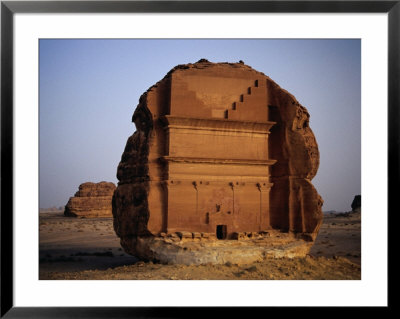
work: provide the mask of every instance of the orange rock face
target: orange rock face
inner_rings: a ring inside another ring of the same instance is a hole
[[[164,78],[142,95],[132,118],[137,130],[128,140],[117,171],[118,185],[113,198],[114,228],[125,249],[132,252],[131,242],[136,238],[186,232],[197,233],[216,239],[238,239],[241,233],[261,232],[274,229],[292,233],[301,238],[311,241],[315,239],[322,221],[321,207],[323,202],[311,182],[319,167],[319,153],[317,143],[309,124],[309,113],[291,94],[281,88],[267,76],[242,63],[211,63],[204,59],[194,64],[180,65],[171,70]]]
[[[88,218],[95,217],[112,217],[112,197],[116,186],[110,182],[106,182],[94,183],[88,182],[80,185],[78,190],[73,197],[70,198],[65,208],[64,216],[73,217]]]

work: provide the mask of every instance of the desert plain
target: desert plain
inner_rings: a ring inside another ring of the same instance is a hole
[[[179,265],[144,262],[124,252],[114,231],[112,218],[81,218],[65,217],[62,210],[41,211],[39,217],[39,280],[46,280],[361,280],[361,212],[332,213],[324,214],[323,222],[315,242],[309,254],[303,258],[270,258],[260,262],[245,264],[228,263],[220,265]]]

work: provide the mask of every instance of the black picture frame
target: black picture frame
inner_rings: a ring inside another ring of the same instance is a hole
[[[153,13],[191,13],[239,12],[254,13],[258,12],[281,13],[388,13],[388,156],[388,212],[397,213],[397,190],[399,186],[399,139],[400,72],[400,1],[370,1],[366,0],[352,1],[287,1],[277,0],[275,1],[1,1],[1,283],[1,317],[11,318],[175,318],[197,316],[227,316],[225,307],[212,308],[204,307],[194,309],[190,307],[80,307],[14,307],[13,298],[13,163],[13,19],[14,13],[116,13],[120,12]],[[234,316],[248,316],[251,311],[264,309],[241,307],[234,310]],[[309,309],[294,307],[290,307],[290,311],[297,316],[303,314],[308,314]],[[389,295],[388,306],[380,309],[389,310],[392,303]],[[389,228],[395,226],[389,220],[388,239],[392,233]],[[392,281],[388,279],[388,288]]]

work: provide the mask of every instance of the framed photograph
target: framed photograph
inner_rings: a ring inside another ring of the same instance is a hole
[[[260,307],[285,307],[298,310],[311,307],[389,307],[389,212],[395,209],[393,192],[399,186],[398,111],[400,86],[400,1],[276,1],[1,1],[1,317],[96,317],[187,317],[195,311],[202,315],[224,315],[228,306],[243,315]],[[263,264],[240,266],[239,257],[257,259],[253,243],[273,242],[275,248],[263,251],[263,256],[272,254],[274,258],[266,268]],[[226,239],[242,240],[240,255],[222,243]],[[306,248],[279,251],[277,243],[301,245]],[[181,251],[174,257],[164,255],[178,240]],[[154,186],[145,179],[132,181],[131,175],[162,181]],[[131,164],[130,156],[141,162],[145,152],[144,166]],[[190,261],[200,260],[198,268],[191,268]],[[145,132],[151,125],[152,143]],[[146,209],[155,212],[151,217],[142,212]],[[291,107],[282,112],[280,102]],[[210,188],[205,173],[216,186]],[[163,112],[162,98],[169,101]]]

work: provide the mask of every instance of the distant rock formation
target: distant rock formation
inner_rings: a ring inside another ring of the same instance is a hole
[[[361,195],[356,195],[354,198],[352,203],[351,206],[353,212],[361,212]]]
[[[114,229],[121,240],[121,244],[127,252],[137,256],[144,255],[143,248],[147,245],[146,238],[164,238],[163,234],[180,237],[178,233],[188,232],[193,240],[204,238],[216,240],[246,238],[244,234],[278,230],[312,242],[316,237],[322,221],[322,199],[311,182],[319,167],[319,152],[317,143],[309,124],[310,113],[290,93],[280,87],[266,75],[251,68],[242,61],[238,63],[213,63],[201,58],[197,63],[176,66],[160,81],[142,95],[132,118],[137,130],[128,140],[117,170],[118,185],[113,198]]]
[[[87,182],[80,185],[78,190],[73,197],[70,198],[65,208],[64,215],[70,217],[88,218],[101,217],[112,217],[112,196],[116,187],[114,183],[102,181],[104,182],[97,183]]]

